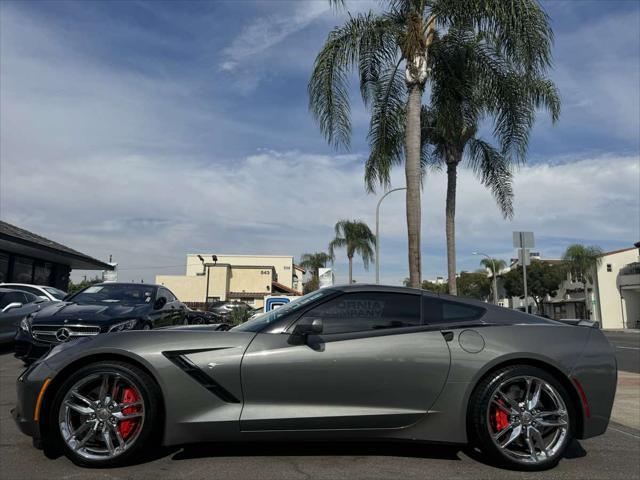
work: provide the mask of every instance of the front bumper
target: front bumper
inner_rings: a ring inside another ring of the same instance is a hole
[[[17,401],[16,406],[11,411],[14,420],[21,431],[25,434],[32,437],[37,443],[41,438],[41,431],[39,422],[34,417],[38,396],[43,387],[45,380],[51,376],[51,369],[43,362],[36,362],[23,371],[16,381]]]

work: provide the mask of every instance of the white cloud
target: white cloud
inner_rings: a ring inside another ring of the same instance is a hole
[[[286,10],[257,18],[243,28],[239,35],[234,39],[230,45],[223,50],[223,55],[230,60],[222,64],[222,68],[229,69],[234,69],[238,64],[252,62],[253,57],[257,56],[281,42],[291,35],[303,29],[320,16],[330,11],[329,2],[298,2],[292,9],[289,3]]]
[[[293,152],[282,138],[217,113],[215,103],[203,102],[191,80],[166,77],[153,78],[114,69],[81,55],[59,35],[3,6],[0,99],[0,217],[104,260],[112,253],[121,266],[123,278],[153,280],[156,273],[181,273],[187,252],[207,250],[230,253],[282,253],[294,255],[326,248],[338,218],[360,218],[373,227],[376,197],[363,193],[362,155],[326,155],[302,150]],[[460,171],[457,221],[459,266],[468,269],[478,264],[469,252],[480,249],[503,257],[511,254],[511,230],[532,229],[545,256],[557,256],[568,241],[577,240],[609,246],[628,245],[639,239],[639,156],[598,156],[546,160],[538,165],[523,168],[516,175],[516,219],[510,223],[503,221],[489,193],[467,171]],[[444,273],[444,175],[436,172],[426,179],[423,201],[424,277]],[[382,276],[385,281],[399,283],[407,274],[404,196],[401,191],[387,198],[382,208]],[[268,149],[244,156],[231,153],[232,146],[260,135]],[[265,52],[252,54],[249,43],[237,42],[238,52],[263,59]],[[221,157],[208,153],[210,146],[219,143],[227,152]],[[358,265],[356,275],[359,281],[371,280],[374,272],[364,273]],[[403,185],[403,171],[395,171],[394,185]],[[337,263],[340,280],[345,278],[344,258]],[[207,148],[192,148],[205,137]],[[256,41],[265,29],[252,32]]]

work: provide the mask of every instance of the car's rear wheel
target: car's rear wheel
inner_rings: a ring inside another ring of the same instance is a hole
[[[515,365],[496,371],[483,380],[478,386],[472,398],[472,409],[471,420],[476,442],[481,451],[501,465],[522,470],[543,470],[555,466],[562,457],[572,438],[573,416],[571,401],[564,387],[554,376],[539,368],[525,365]]]
[[[51,409],[49,426],[53,441],[74,463],[84,466],[101,467],[123,465],[135,458],[140,458],[158,436],[153,434],[158,426],[160,415],[160,390],[148,374],[139,368],[124,362],[111,361],[91,364],[76,371],[57,389]]]

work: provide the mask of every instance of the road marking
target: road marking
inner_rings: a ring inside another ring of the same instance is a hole
[[[616,348],[621,349],[627,349],[636,350],[640,350],[640,348],[636,347],[617,346],[616,347]]]
[[[632,437],[640,439],[640,436],[630,433],[614,427],[613,426],[609,426],[608,428]]]

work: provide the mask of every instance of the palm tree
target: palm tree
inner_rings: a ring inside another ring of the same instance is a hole
[[[480,261],[480,263],[482,266],[490,271],[492,275],[497,275],[506,267],[506,263],[503,259],[485,258]],[[495,266],[495,271],[493,270]]]
[[[528,144],[529,134],[534,122],[537,108],[544,107],[550,111],[553,122],[558,119],[560,108],[559,95],[553,83],[540,72],[520,72],[498,51],[487,50],[483,36],[467,29],[453,27],[432,48],[431,64],[433,72],[431,103],[430,108],[423,108],[423,153],[430,163],[447,168],[447,188],[445,214],[449,293],[457,295],[456,274],[455,222],[456,205],[457,171],[459,166],[469,167],[482,183],[490,189],[504,217],[513,217],[512,164],[524,162]],[[486,119],[493,123],[497,147],[478,136],[479,125]]]
[[[368,269],[369,263],[374,260],[374,250],[376,238],[365,222],[357,221],[341,220],[335,224],[335,231],[336,237],[329,243],[329,253],[331,260],[335,259],[335,249],[340,248],[346,248],[349,265],[349,284],[353,284],[353,276],[352,272],[353,266],[353,258],[355,254],[359,254],[362,258],[365,269]]]
[[[334,146],[349,146],[351,132],[348,72],[357,69],[363,102],[372,111],[368,138],[371,149],[365,177],[368,190],[373,191],[375,183],[389,186],[391,167],[405,161],[409,272],[410,285],[419,289],[421,277],[421,252],[420,248],[421,216],[422,142],[421,125],[422,95],[429,75],[428,62],[431,48],[438,42],[439,34],[459,25],[468,26],[481,35],[486,49],[499,51],[515,69],[527,73],[543,70],[549,65],[552,34],[546,14],[534,0],[386,0],[386,11],[350,15],[344,25],[334,28],[316,59],[309,86],[310,108],[328,142]],[[504,134],[510,125],[500,122],[496,135]],[[332,4],[342,5],[344,0],[329,0]]]
[[[300,258],[299,265],[311,272],[313,276],[317,279],[318,277],[319,268],[326,267],[327,262],[331,261],[331,256],[324,252],[316,252],[314,253],[306,253],[302,254]]]
[[[588,283],[593,283],[593,275],[595,271],[600,265],[602,261],[603,250],[597,246],[586,246],[579,244],[573,244],[567,248],[562,258],[566,269],[571,275],[572,279],[583,282],[585,301],[585,313],[586,319],[589,319],[589,308],[590,304],[588,296]]]

